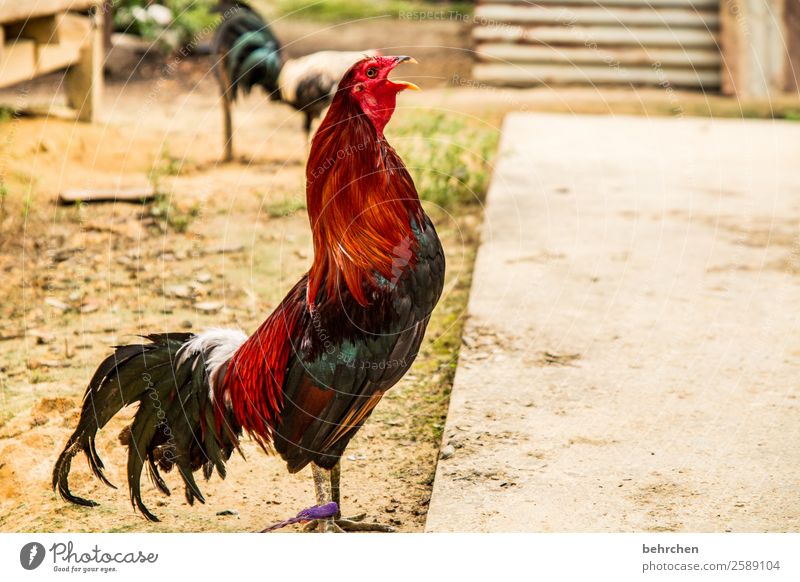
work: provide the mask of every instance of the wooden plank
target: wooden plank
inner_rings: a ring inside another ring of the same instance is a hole
[[[784,74],[783,90],[788,93],[792,93],[796,95],[800,94],[800,32],[800,2],[792,2],[790,1],[786,4],[783,16],[784,24],[784,30],[789,31],[795,31],[791,34],[787,34]]]
[[[6,23],[50,15],[69,10],[77,10],[75,11],[87,10],[93,6],[98,6],[102,0],[38,0],[34,1],[26,0],[0,0],[0,23]]]
[[[504,4],[525,6],[538,5],[545,6],[549,5],[566,6],[624,6],[638,8],[650,6],[651,7],[673,7],[688,8],[709,9],[718,10],[720,5],[720,0],[480,0],[477,4],[482,5]]]
[[[584,46],[572,47],[550,47],[538,45],[522,45],[490,43],[476,46],[477,61],[486,62],[502,61],[512,63],[518,63],[607,64],[614,62],[624,65],[650,65],[656,61],[665,66],[676,66],[705,68],[721,66],[721,57],[717,49],[681,49],[634,47],[619,48],[613,47],[591,49]]]
[[[153,187],[149,187],[94,189],[72,189],[66,190],[59,195],[59,203],[64,204],[71,204],[87,202],[125,202],[138,203],[153,199],[156,193]]]
[[[55,45],[37,45],[37,55],[36,74],[39,75],[65,68],[79,61],[81,54],[82,43],[72,42],[65,42]]]
[[[504,5],[485,5],[476,7],[475,16],[479,24],[489,26],[501,26],[506,23],[517,24],[533,24],[580,25],[651,26],[703,28],[711,28],[715,29],[719,27],[719,17],[716,11],[673,8],[654,9],[644,5],[638,8],[579,6],[570,8]]]
[[[664,27],[638,28],[575,26],[554,27],[550,26],[531,27],[517,26],[495,26],[493,27],[474,27],[473,32],[473,40],[480,42],[503,42],[578,45],[587,46],[592,43],[599,45],[615,45],[654,46],[693,48],[717,48],[717,34],[707,30],[680,28],[668,29]]]
[[[642,67],[634,67],[618,68],[605,65],[589,65],[571,66],[538,64],[534,65],[486,64],[477,64],[473,69],[473,77],[478,81],[494,84],[527,87],[539,84],[614,84],[657,85],[668,82],[670,86],[695,88],[702,87],[706,89],[719,87],[720,82],[720,72],[716,70],[693,71],[689,69]]]
[[[56,15],[47,15],[49,16],[38,17],[12,23],[6,26],[6,34],[9,39],[15,40],[21,38],[31,39],[41,44],[45,44],[58,43],[57,23],[57,19]]]
[[[65,13],[58,16],[58,30],[59,38],[65,41],[77,42],[83,44],[89,42],[93,29],[93,18],[72,13]]]
[[[31,40],[20,40],[14,43],[4,44],[2,56],[0,59],[0,86],[6,86],[31,79],[35,76],[36,70],[36,43]]]
[[[65,68],[78,62],[81,56],[81,48],[91,41],[92,27],[92,18],[71,13],[64,13],[55,17],[57,34],[60,44],[37,44],[37,74],[42,74]]]
[[[78,120],[93,122],[98,118],[103,83],[102,70],[104,57],[103,38],[102,13],[99,12],[93,16],[90,24],[91,30],[81,48],[77,63],[70,68],[65,77],[64,85],[67,97],[67,104],[77,110]]]

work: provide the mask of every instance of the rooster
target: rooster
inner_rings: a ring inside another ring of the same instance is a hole
[[[397,94],[416,85],[388,78],[398,64],[414,60],[404,56],[381,56],[359,60],[342,78],[328,112],[313,139],[306,171],[307,206],[313,237],[314,258],[310,268],[251,337],[238,330],[219,329],[198,333],[156,333],[135,344],[120,346],[101,363],[86,389],[80,420],[54,467],[52,486],[65,500],[90,507],[97,503],[72,494],[68,480],[72,458],[83,450],[96,477],[110,486],[95,445],[97,432],[125,406],[139,404],[132,422],[119,437],[128,450],[127,473],[131,504],[148,519],[158,521],[143,503],[140,484],[145,465],[153,483],[164,494],[170,491],[161,473],[176,468],[183,481],[187,502],[205,501],[193,474],[200,469],[207,480],[215,470],[224,479],[227,462],[245,432],[267,451],[275,449],[292,473],[311,465],[318,507],[335,504],[335,513],[310,525],[324,531],[389,531],[386,526],[343,519],[340,510],[340,459],[348,444],[385,394],[407,371],[417,355],[429,318],[443,288],[445,261],[436,230],[422,207],[415,186],[400,157],[384,138],[384,129],[395,109]]]
[[[304,130],[309,143],[313,123],[330,103],[340,78],[355,62],[367,56],[378,56],[378,51],[349,52],[345,51],[321,51],[295,59],[283,60],[280,43],[266,22],[249,6],[241,2],[224,3],[223,20],[216,30],[213,43],[216,64],[215,69],[221,89],[225,138],[225,161],[233,160],[233,139],[232,106],[240,93],[249,93],[257,84],[274,100],[281,101],[304,113]]]

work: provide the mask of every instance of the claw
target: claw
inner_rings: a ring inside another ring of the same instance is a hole
[[[337,525],[346,532],[376,532],[391,533],[396,530],[392,527],[384,524],[341,519],[336,522]]]
[[[323,533],[373,532],[391,533],[395,531],[393,527],[379,523],[365,522],[366,514],[360,514],[349,518],[345,518],[318,520],[309,521],[304,527],[302,531],[307,532],[319,531]]]

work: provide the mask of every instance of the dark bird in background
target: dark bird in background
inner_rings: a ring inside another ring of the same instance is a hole
[[[54,466],[52,486],[66,500],[89,507],[96,503],[72,494],[67,481],[73,456],[84,451],[95,476],[110,486],[94,443],[98,431],[125,406],[138,405],[133,421],[122,433],[121,442],[128,447],[127,477],[131,503],[149,519],[158,520],[142,502],[141,477],[145,466],[155,487],[167,495],[170,491],[161,473],[177,469],[184,483],[187,502],[205,501],[193,474],[200,469],[207,479],[215,471],[224,478],[227,462],[245,432],[266,450],[275,449],[293,474],[311,464],[318,505],[340,503],[340,457],[388,389],[400,380],[416,359],[430,316],[443,288],[445,262],[438,235],[422,207],[414,183],[399,156],[384,137],[384,129],[395,109],[397,93],[415,85],[389,78],[390,71],[410,57],[380,56],[358,61],[342,78],[328,112],[312,142],[306,173],[307,206],[313,238],[313,265],[251,337],[238,330],[220,329],[199,333],[153,333],[137,344],[120,346],[100,364],[86,391],[79,423]],[[388,531],[386,526],[349,521],[338,515],[313,523],[323,531]]]
[[[330,104],[340,78],[355,62],[367,56],[376,56],[379,51],[321,51],[295,59],[284,60],[280,43],[268,24],[249,6],[240,2],[225,3],[217,10],[222,11],[222,20],[216,30],[213,42],[213,52],[215,56],[215,68],[221,91],[224,121],[225,141],[225,161],[233,160],[233,143],[232,106],[239,95],[249,93],[254,86],[260,86],[272,100],[284,102],[304,114],[304,129],[309,143],[313,123]]]

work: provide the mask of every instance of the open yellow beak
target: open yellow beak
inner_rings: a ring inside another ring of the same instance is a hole
[[[393,80],[392,82],[397,85],[401,85],[402,86],[406,89],[408,89],[416,91],[420,91],[421,89],[416,84],[406,81],[401,81]]]
[[[407,81],[397,80],[391,79],[392,83],[399,85],[403,87],[403,89],[408,89],[416,91],[422,90],[415,84]],[[394,65],[396,66],[403,63],[418,64],[418,61],[412,57],[406,56],[396,57],[398,62]]]

